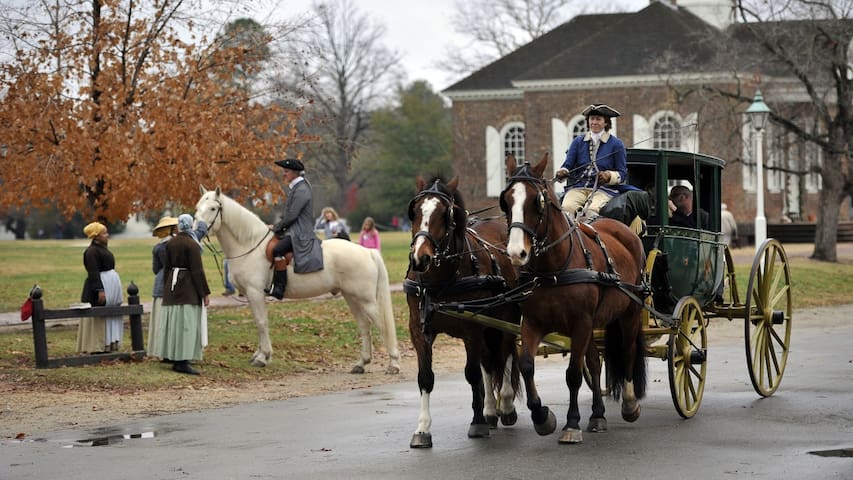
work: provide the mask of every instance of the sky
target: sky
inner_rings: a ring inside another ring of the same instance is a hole
[[[358,9],[386,26],[386,45],[401,54],[403,66],[407,72],[409,81],[425,79],[430,82],[434,90],[439,91],[462,79],[446,74],[433,65],[443,56],[447,45],[464,45],[469,42],[466,38],[454,32],[450,20],[454,9],[454,0],[353,0]],[[294,12],[308,12],[313,0],[279,0],[276,10]],[[619,4],[632,11],[640,10],[649,4],[649,0],[619,0]]]

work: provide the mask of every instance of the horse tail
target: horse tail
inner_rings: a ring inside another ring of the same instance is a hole
[[[378,327],[383,338],[388,355],[393,359],[398,359],[399,355],[397,343],[396,326],[390,292],[390,287],[387,269],[381,255],[378,250],[373,249],[369,249],[371,257],[377,269],[376,286],[376,294],[375,296],[379,311],[379,323]]]
[[[635,336],[633,371],[627,373],[625,369],[626,352],[623,346],[623,330],[620,321],[615,321],[607,324],[605,335],[605,357],[609,389],[613,398],[620,400],[624,383],[628,378],[629,373],[634,389],[635,395],[639,399],[644,397],[647,384],[647,365],[645,355],[646,344],[640,329]]]

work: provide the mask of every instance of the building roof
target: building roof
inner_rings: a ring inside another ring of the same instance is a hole
[[[722,33],[683,7],[673,7],[660,2],[653,2],[645,8],[635,13],[580,15],[507,55],[493,62],[447,88],[445,92],[472,90],[511,89],[513,81],[529,81],[572,78],[588,78],[644,74],[690,72],[702,71],[716,53],[713,42],[708,42],[708,35],[722,36]],[[680,66],[673,71],[674,64]]]

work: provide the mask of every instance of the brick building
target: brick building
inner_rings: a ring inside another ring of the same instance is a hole
[[[571,139],[587,130],[581,112],[590,103],[606,103],[623,114],[614,121],[613,131],[630,148],[663,148],[708,154],[725,160],[722,197],[740,224],[749,224],[756,214],[756,183],[752,131],[743,113],[747,105],[719,99],[708,103],[701,95],[680,95],[684,91],[710,84],[728,89],[739,88],[741,95],[751,97],[759,85],[774,110],[811,108],[788,80],[770,82],[773,70],[734,75],[735,68],[718,67],[723,38],[744,38],[743,25],[733,22],[731,0],[653,0],[639,12],[581,15],[464,78],[442,92],[451,99],[454,130],[454,167],[470,209],[492,206],[505,183],[504,154],[513,153],[518,161],[535,162],[550,152],[554,172],[561,164]],[[765,210],[768,223],[815,220],[820,179],[818,174],[799,175],[786,172],[806,171],[811,163],[821,161],[819,150],[802,145],[771,123],[765,134]]]

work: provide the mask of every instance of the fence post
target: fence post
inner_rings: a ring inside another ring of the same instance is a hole
[[[142,316],[139,314],[130,314],[130,322],[132,349],[134,351],[140,351],[144,350],[143,332],[142,325]],[[132,279],[127,289],[128,297],[128,305],[140,305],[140,300],[138,294],[139,290]]]
[[[30,293],[33,308],[32,317],[32,322],[35,358],[37,368],[46,368],[48,365],[48,357],[45,320],[44,315],[44,308],[41,289],[37,286],[34,286]]]

